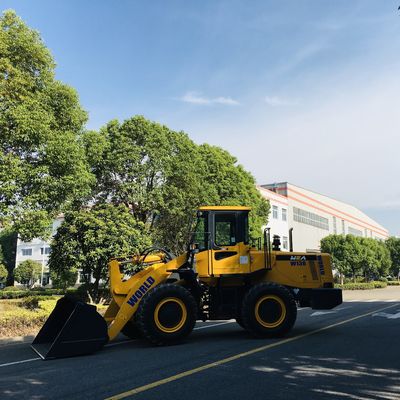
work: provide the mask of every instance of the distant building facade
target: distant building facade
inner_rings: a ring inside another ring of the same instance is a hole
[[[357,236],[374,238],[382,241],[389,237],[389,231],[354,206],[345,203],[286,182],[267,184],[258,187],[261,194],[270,201],[271,209],[268,225],[271,229],[271,235],[278,234],[281,238],[282,250],[286,250],[283,238],[289,237],[289,229],[293,227],[293,251],[320,251],[320,239],[331,234],[351,234]]]
[[[45,241],[39,238],[35,238],[29,242],[25,242],[18,238],[17,244],[16,257],[16,269],[20,263],[26,260],[34,260],[42,265],[42,273],[40,278],[36,284],[40,284],[42,283],[44,287],[50,283],[50,275],[48,266],[47,266],[49,257],[51,250],[49,241]],[[51,237],[55,234],[58,228],[61,224],[63,220],[63,216],[60,216],[54,220],[52,224],[52,228]]]

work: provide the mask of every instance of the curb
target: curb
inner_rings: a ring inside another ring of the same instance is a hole
[[[29,335],[25,336],[21,336],[5,338],[0,338],[0,348],[3,347],[12,345],[23,344],[30,344],[33,340],[35,336],[36,335]]]

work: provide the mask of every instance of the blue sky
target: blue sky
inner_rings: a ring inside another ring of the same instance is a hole
[[[395,234],[400,235],[400,159],[398,155],[400,146],[399,100],[400,88],[400,14],[398,1],[321,1],[152,1],[25,1],[1,0],[1,9],[13,8],[32,27],[38,30],[57,61],[57,78],[77,88],[84,108],[89,112],[88,128],[97,129],[113,118],[124,119],[137,114],[186,132],[198,143],[206,142],[227,148],[254,175],[260,184],[278,181],[287,181],[350,203],[362,209]]]

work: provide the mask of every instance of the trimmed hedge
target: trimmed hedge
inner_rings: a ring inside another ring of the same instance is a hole
[[[77,292],[77,289],[73,288],[65,290],[61,289],[40,289],[42,290],[34,289],[16,289],[18,290],[12,289],[13,290],[7,289],[0,290],[0,299],[16,299],[28,297],[37,295],[40,296],[51,296],[55,295],[74,294]]]
[[[344,290],[368,290],[381,288],[385,288],[388,284],[386,282],[376,281],[372,281],[370,282],[349,283],[342,284],[344,285],[339,284],[335,284],[335,287],[340,288]]]
[[[0,315],[0,337],[9,337],[36,333],[44,323],[56,304],[56,300],[46,296],[44,300],[39,300],[39,307],[34,309],[29,309],[22,304],[14,303],[15,307],[9,310],[3,311]],[[35,300],[35,297],[31,298]]]
[[[390,286],[400,286],[400,281],[389,281],[386,283]]]

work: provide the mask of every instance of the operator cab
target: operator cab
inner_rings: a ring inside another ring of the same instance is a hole
[[[199,208],[197,215],[197,223],[193,239],[193,246],[197,249],[196,260],[196,270],[200,276],[216,276],[248,273],[250,268],[249,251],[249,233],[248,214],[251,209],[248,207],[232,206],[205,206]]]

